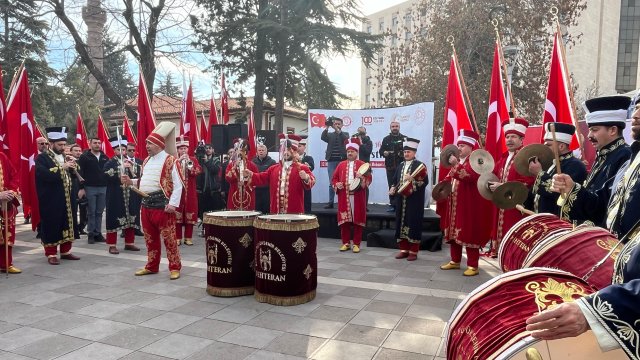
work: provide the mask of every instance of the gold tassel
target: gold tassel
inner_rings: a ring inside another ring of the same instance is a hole
[[[280,231],[287,231],[291,232],[311,230],[319,228],[319,224],[316,217],[312,219],[305,220],[299,221],[290,221],[292,222],[277,221],[275,222],[271,220],[256,218],[253,225],[257,229],[271,230]]]
[[[232,218],[220,217],[212,216],[213,213],[208,213],[204,215],[203,223],[206,225],[213,225],[225,227],[246,227],[253,226],[254,218],[257,214],[249,218]]]
[[[224,288],[216,287],[208,285],[207,288],[207,293],[210,295],[220,297],[235,297],[239,296],[250,295],[254,293],[254,287],[252,286],[243,287],[235,288]]]
[[[314,299],[316,295],[316,291],[315,289],[305,294],[296,296],[286,297],[271,295],[260,293],[257,289],[254,294],[257,302],[266,303],[279,306],[291,306],[306,303]]]

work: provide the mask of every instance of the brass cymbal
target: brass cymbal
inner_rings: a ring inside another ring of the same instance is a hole
[[[442,149],[440,157],[440,161],[441,165],[442,165],[449,168],[453,166],[451,165],[448,160],[451,155],[454,155],[459,158],[460,156],[460,151],[457,146],[453,144],[449,144]]]
[[[493,172],[495,164],[494,160],[492,156],[488,151],[482,149],[478,149],[473,151],[469,157],[470,165],[475,172],[481,175],[483,174]]]
[[[495,182],[499,181],[498,177],[493,173],[487,173],[481,175],[478,180],[477,185],[478,190],[481,196],[488,200],[492,200],[492,196],[493,194],[489,188],[488,185],[489,182]]]
[[[502,209],[512,209],[516,207],[516,205],[522,204],[526,201],[528,194],[528,190],[526,186],[522,183],[517,181],[512,181],[501,184],[494,192],[493,195],[492,200],[496,206]]]
[[[552,165],[554,157],[553,151],[547,146],[543,144],[530,144],[521,149],[516,155],[514,159],[514,165],[518,173],[523,176],[536,176],[529,172],[529,162],[535,157],[537,157],[542,166],[542,170],[545,171]]]
[[[442,200],[446,198],[451,194],[452,190],[452,183],[449,181],[442,181],[435,185],[432,191],[432,197],[434,201],[438,201]]]

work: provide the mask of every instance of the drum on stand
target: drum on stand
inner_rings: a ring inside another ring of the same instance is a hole
[[[478,359],[488,360],[497,359],[511,359],[526,360],[526,352],[537,352],[543,360],[587,360],[620,360],[628,358],[621,349],[602,353],[592,332],[588,331],[577,337],[546,341],[534,339],[526,329],[526,319],[538,312],[546,310],[555,304],[574,301],[581,297],[591,294],[595,291],[583,280],[565,271],[547,268],[529,268],[504,273],[482,284],[466,297],[453,313],[445,330],[447,359],[465,360]]]
[[[256,211],[218,211],[204,213],[203,223],[206,245],[207,273],[207,293],[214,296],[227,297],[247,295],[253,294],[255,277],[253,266],[254,262],[253,241],[254,232],[253,223],[256,216],[261,214]]]
[[[296,305],[308,302],[315,298],[317,285],[317,255],[316,257],[318,222],[316,216],[310,215],[278,214],[258,216],[254,221],[255,233],[255,297],[257,301],[277,305]]]
[[[523,261],[534,246],[539,242],[550,237],[565,233],[569,231],[573,228],[572,224],[561,219],[557,216],[547,213],[540,213],[525,217],[512,226],[507,232],[500,243],[498,251],[498,257],[499,267],[505,272],[515,270],[522,268]]]
[[[617,238],[606,230],[599,227],[580,225],[573,231],[568,232],[560,236],[546,239],[540,242],[532,249],[523,262],[523,267],[532,267],[541,266],[558,268],[585,279],[586,282],[597,289],[601,289],[611,284],[615,261],[624,244],[619,244]],[[595,265],[606,258],[605,262],[597,268],[593,269]]]

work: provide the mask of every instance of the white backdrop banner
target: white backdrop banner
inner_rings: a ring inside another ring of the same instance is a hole
[[[373,181],[370,188],[369,203],[388,203],[388,188],[384,163],[384,159],[379,153],[383,138],[390,133],[390,123],[396,119],[400,124],[400,131],[403,135],[421,140],[417,153],[417,159],[425,163],[429,170],[429,176],[431,181],[432,167],[433,130],[433,123],[434,103],[419,103],[413,105],[401,107],[376,109],[346,110],[310,109],[308,116],[308,138],[307,153],[313,157],[316,165],[313,172],[316,178],[316,183],[312,190],[313,203],[326,203],[329,199],[329,181],[325,156],[327,144],[320,139],[326,119],[333,115],[342,119],[344,123],[343,130],[351,135],[357,132],[357,127],[364,126],[367,130],[367,135],[371,138],[373,145],[371,160]],[[426,195],[430,198],[430,185]],[[334,130],[329,128],[330,133]]]

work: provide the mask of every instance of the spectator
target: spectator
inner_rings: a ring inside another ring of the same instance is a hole
[[[349,134],[342,131],[343,123],[342,119],[332,116],[327,121],[321,136],[321,140],[327,143],[325,158],[327,161],[327,168],[329,181],[330,183],[336,168],[339,163],[347,158],[346,154],[346,150],[344,146],[345,141],[349,139]],[[329,185],[329,200],[324,209],[332,209],[334,206],[335,191],[331,185]],[[334,132],[329,133],[328,131],[329,127],[333,128]]]

